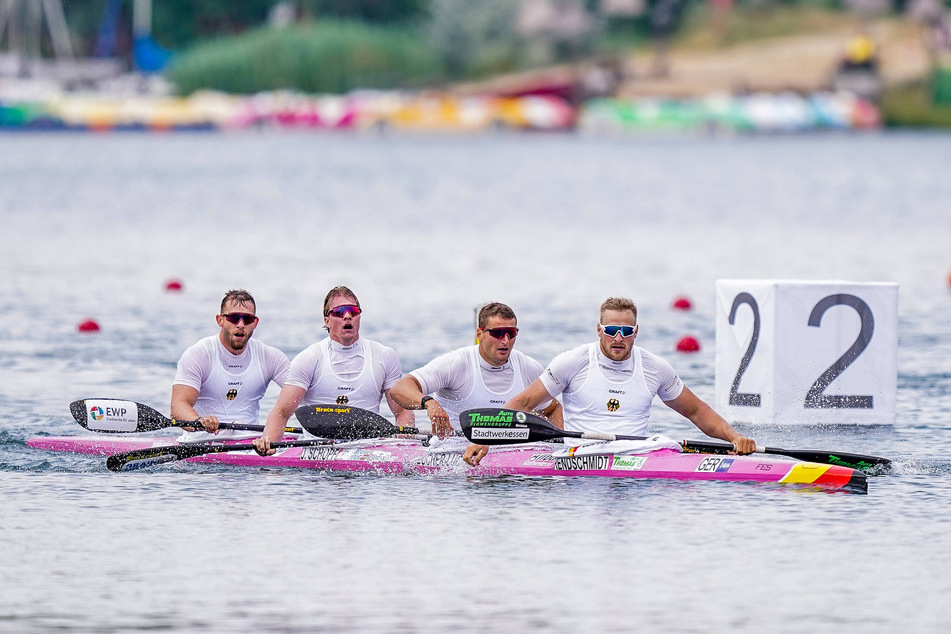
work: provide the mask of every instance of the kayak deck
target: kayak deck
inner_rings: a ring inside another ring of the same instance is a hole
[[[236,451],[199,455],[185,461],[251,467],[290,467],[342,472],[354,472],[479,475],[577,476],[651,478],[686,480],[767,482],[864,493],[867,489],[867,476],[860,471],[841,466],[798,461],[767,455],[735,456],[677,452],[668,448],[637,455],[613,454],[555,457],[555,453],[561,446],[547,443],[493,447],[477,467],[469,466],[457,452],[431,452],[417,441],[397,439],[375,439],[316,446],[284,448],[272,456],[262,457],[251,451]],[[179,444],[175,440],[167,438],[80,436],[31,437],[26,444],[37,449],[107,456],[133,450]]]

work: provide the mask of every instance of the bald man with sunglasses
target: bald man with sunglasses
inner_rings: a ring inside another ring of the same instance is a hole
[[[691,421],[706,435],[733,443],[737,454],[750,454],[756,449],[754,441],[741,435],[710,407],[685,386],[671,365],[662,358],[634,345],[638,330],[636,305],[629,298],[609,298],[601,305],[597,342],[583,345],[556,356],[538,379],[506,403],[505,407],[528,412],[542,403],[561,395],[565,412],[562,429],[585,432],[607,432],[620,435],[647,436],[652,400],[657,394],[667,405]],[[489,449],[483,445],[472,445],[464,452],[464,460],[476,466]],[[586,441],[566,437],[565,444],[576,445]]]
[[[543,369],[541,363],[513,349],[519,331],[514,311],[507,305],[494,302],[482,307],[478,313],[476,335],[477,344],[461,348],[441,356],[402,378],[393,388],[391,394],[402,407],[425,410],[432,424],[433,432],[442,439],[460,430],[459,413],[467,409],[501,406],[539,377]],[[541,414],[558,423],[561,423],[561,407],[557,400],[549,399],[536,405],[543,407]]]
[[[283,387],[289,366],[289,358],[278,349],[251,338],[259,321],[254,298],[246,290],[230,290],[225,294],[216,320],[220,328],[219,333],[202,339],[184,352],[178,364],[172,389],[171,418],[186,421],[199,420],[204,430],[186,429],[179,441],[196,442],[206,440],[219,433],[218,422],[235,422],[249,424],[258,424],[260,402],[271,382]],[[223,429],[222,434],[229,437],[254,435]]]
[[[267,420],[263,434],[253,441],[257,454],[270,455],[276,452],[269,444],[280,439],[290,417],[299,406],[326,403],[346,404],[379,413],[381,401],[385,399],[399,426],[413,426],[415,413],[400,406],[391,396],[391,389],[402,376],[401,363],[395,350],[378,342],[360,338],[362,308],[354,292],[345,286],[337,286],[327,293],[323,306],[324,326],[329,336],[299,353],[291,364],[285,384]]]

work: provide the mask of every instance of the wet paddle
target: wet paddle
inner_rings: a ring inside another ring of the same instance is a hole
[[[396,426],[380,415],[364,409],[343,405],[318,404],[302,406],[295,410],[295,416],[304,428],[310,433],[323,438],[343,439],[345,440],[373,438],[403,434],[417,436],[428,436],[415,427]]]
[[[601,433],[566,431],[556,427],[543,418],[521,411],[493,408],[482,408],[463,411],[459,416],[463,432],[470,441],[481,444],[510,444],[541,441],[565,437],[595,440],[645,440],[645,437],[627,436]],[[884,458],[859,454],[810,450],[794,450],[756,446],[756,452],[770,454],[783,455],[805,461],[843,466],[867,472],[886,473],[891,469],[891,460]],[[686,452],[724,454],[734,450],[734,446],[730,443],[719,441],[700,441],[684,440],[679,443]]]
[[[91,431],[113,433],[146,432],[169,427],[193,427],[197,429],[204,429],[198,421],[185,421],[168,418],[149,406],[140,403],[119,399],[97,398],[77,400],[70,404],[70,411],[75,420],[82,426]],[[264,427],[260,425],[221,422],[218,429],[227,429],[263,432]],[[285,433],[302,433],[302,429],[295,427],[285,427]]]
[[[152,447],[115,454],[107,458],[106,465],[110,471],[119,472],[136,470],[156,465],[190,458],[206,454],[236,451],[254,451],[254,446],[249,443],[231,444],[207,443],[195,443]],[[277,442],[271,443],[270,447],[274,449],[290,447],[300,447],[336,444],[335,440],[318,439],[304,440]]]
[[[420,434],[417,428],[395,426],[378,414],[355,407],[332,405],[311,405],[298,408],[295,413],[298,419],[309,432],[322,438],[316,439],[270,443],[272,448],[315,446],[334,444],[340,440],[366,439],[408,434],[423,438],[429,437]],[[147,448],[116,454],[107,458],[107,468],[115,472],[136,470],[151,466],[211,453],[254,450],[253,444],[247,443],[226,445],[218,443],[195,443]],[[125,401],[114,401],[134,406],[138,404]]]

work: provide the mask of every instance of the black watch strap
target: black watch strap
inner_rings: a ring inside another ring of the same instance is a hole
[[[432,396],[426,395],[424,395],[421,400],[420,405],[420,409],[426,409],[426,403],[431,400],[434,400]]]

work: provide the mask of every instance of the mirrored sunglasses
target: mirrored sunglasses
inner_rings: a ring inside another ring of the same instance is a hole
[[[606,325],[600,324],[602,331],[607,337],[615,337],[620,332],[623,338],[627,338],[633,336],[636,330],[636,326],[624,325]]]
[[[255,315],[247,313],[228,313],[226,314],[222,314],[222,317],[231,323],[236,325],[243,320],[246,326],[254,323],[258,319]]]
[[[517,336],[519,329],[516,327],[503,327],[499,328],[482,329],[496,339],[502,339],[506,335],[513,339]]]
[[[357,305],[340,305],[328,311],[328,315],[331,315],[335,317],[342,318],[347,312],[354,316],[360,315],[362,311]]]

